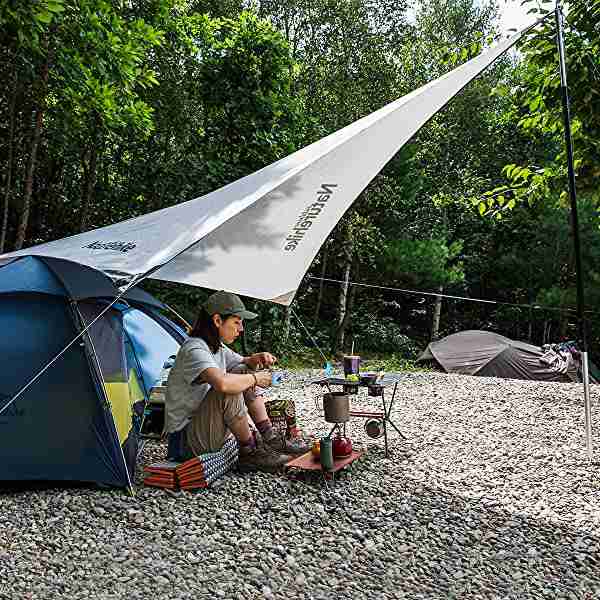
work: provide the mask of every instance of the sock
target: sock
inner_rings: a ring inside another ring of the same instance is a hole
[[[256,440],[255,436],[252,432],[250,437],[247,441],[241,442],[243,441],[239,441],[240,449],[254,450],[252,449],[256,448]]]
[[[258,430],[262,437],[269,437],[269,435],[272,431],[273,429],[271,421],[268,419],[263,420],[263,421],[256,423],[256,426]]]

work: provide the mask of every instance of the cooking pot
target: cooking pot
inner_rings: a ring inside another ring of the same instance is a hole
[[[339,423],[349,421],[349,399],[348,395],[342,392],[328,392],[323,395],[324,420],[331,423]]]

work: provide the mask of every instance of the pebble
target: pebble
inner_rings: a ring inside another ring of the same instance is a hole
[[[413,372],[401,374],[391,417],[407,439],[390,432],[391,458],[384,458],[383,441],[366,437],[361,419],[352,419],[345,427],[355,446],[367,450],[349,476],[338,478],[334,488],[326,488],[319,478],[288,480],[276,475],[231,473],[220,479],[218,488],[194,493],[171,493],[138,486],[135,498],[115,489],[32,486],[0,492],[0,598],[86,598],[142,600],[147,597],[202,600],[339,598],[357,600],[476,598],[600,598],[600,488],[599,465],[586,459],[582,386],[447,375],[431,372]],[[321,371],[286,372],[283,384],[269,390],[270,397],[294,398],[300,426],[309,436],[322,437],[332,428],[323,421],[320,403],[323,389],[309,384]],[[164,459],[165,444],[146,442],[139,465]],[[351,402],[367,410],[379,409],[379,400],[362,393]],[[595,428],[600,425],[599,392],[592,386],[592,417]],[[597,434],[593,448],[600,448]]]

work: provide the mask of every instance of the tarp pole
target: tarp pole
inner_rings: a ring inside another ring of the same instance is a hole
[[[592,431],[591,404],[589,382],[589,372],[588,353],[583,351],[582,356],[582,373],[584,384],[585,414],[585,422],[588,457],[592,461]]]
[[[564,30],[563,15],[560,0],[557,0],[555,12],[556,24],[556,34],[559,57],[565,141],[567,154],[568,178],[571,212],[571,217],[576,267],[577,295],[577,309],[580,340],[582,344],[582,372],[584,388],[586,443],[588,457],[591,461],[593,455],[592,446],[591,404],[589,388],[588,350],[584,308],[584,289],[582,277],[582,265],[575,180],[574,157],[571,129],[570,103],[568,89],[564,42]]]

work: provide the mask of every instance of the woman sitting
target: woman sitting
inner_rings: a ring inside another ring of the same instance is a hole
[[[256,386],[267,389],[271,384],[271,373],[263,368],[272,366],[277,360],[271,353],[263,352],[244,357],[225,346],[235,341],[243,330],[243,320],[256,318],[256,314],[246,310],[241,300],[237,295],[222,291],[212,294],[205,303],[188,338],[181,347],[168,377],[166,397],[166,427],[169,434],[169,458],[184,460],[200,454],[220,450],[226,439],[232,435],[237,439],[240,447],[239,467],[243,470],[277,471],[292,458],[289,454],[303,454],[308,448],[302,443],[292,444],[276,433],[268,416],[262,396],[256,394]],[[262,438],[262,444],[257,444],[256,438],[249,425],[249,414]]]

